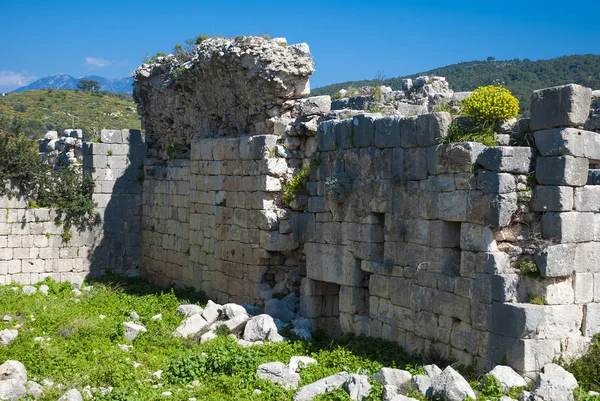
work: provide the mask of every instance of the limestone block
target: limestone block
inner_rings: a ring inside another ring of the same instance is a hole
[[[594,298],[594,278],[592,273],[576,273],[573,278],[573,287],[575,298],[575,304],[584,304],[592,302]]]
[[[583,243],[577,244],[575,252],[575,261],[574,265],[577,272],[589,272],[596,273],[600,272],[600,264],[598,264],[598,260],[600,260],[600,242],[590,242],[588,243]]]
[[[428,221],[429,225],[429,231],[430,235],[429,240],[429,245],[433,247],[452,248],[456,248],[460,246],[460,235],[461,223],[450,222],[439,220],[434,220],[432,221]]]
[[[534,372],[538,371],[546,364],[552,362],[555,357],[561,352],[561,341],[557,339],[540,340],[536,339],[519,339],[506,337],[492,333],[489,338],[489,349],[488,358],[494,362],[499,364],[503,361],[510,361],[513,368],[520,372]]]
[[[404,155],[404,177],[409,180],[423,180],[427,179],[428,174],[427,159],[427,149],[422,148],[406,149]]]
[[[591,103],[591,89],[575,84],[559,86],[534,91],[532,97],[530,127],[532,131],[557,127],[570,127],[583,126],[588,116]]]
[[[260,244],[262,248],[268,251],[276,251],[283,252],[295,250],[299,247],[299,243],[295,241],[293,236],[290,234],[283,234],[277,231],[269,232],[261,231]]]
[[[583,306],[585,313],[585,319],[582,328],[583,335],[587,337],[591,337],[596,334],[600,332],[600,303],[589,303]]]
[[[430,223],[428,220],[418,219],[409,219],[404,222],[405,233],[405,237],[407,242],[415,243],[425,245],[429,245],[430,239]]]
[[[549,245],[538,252],[535,256],[535,261],[540,271],[540,275],[543,277],[568,277],[572,275],[573,271],[577,270],[577,265],[575,264],[576,246],[572,244],[558,244],[554,245]]]
[[[417,117],[413,116],[409,117],[401,117],[400,122],[401,144],[401,148],[412,148],[417,147]]]
[[[588,160],[585,158],[577,158],[570,156],[551,156],[547,157],[538,157],[536,161],[536,178],[538,182],[543,185],[555,185],[578,186],[584,186],[588,178]]]
[[[467,199],[468,191],[453,191],[455,192],[440,193],[438,196],[438,209],[439,219],[445,221],[463,222],[467,220]]]
[[[315,239],[315,215],[311,213],[302,213],[298,214],[294,214],[291,221],[291,228],[294,240],[300,243],[304,243]],[[281,223],[280,226],[281,229]]]
[[[337,149],[336,132],[335,127],[337,123],[335,120],[329,120],[321,123],[318,126],[317,132],[318,150],[323,151],[331,151]]]
[[[573,187],[567,186],[557,186],[537,185],[533,191],[533,196],[531,204],[532,210],[541,212],[552,211],[569,211],[573,209],[574,204]],[[588,188],[586,187],[582,187],[581,189]]]
[[[335,125],[335,133],[336,141],[338,148],[343,149],[349,149],[354,147],[353,140],[353,119],[344,119],[346,120],[338,121]]]
[[[553,129],[537,131],[534,134],[536,145],[542,156],[557,156],[568,155],[578,157],[587,157],[585,148],[585,138],[588,132],[594,135],[598,134],[573,128],[555,128]]]
[[[471,172],[475,163],[478,159],[479,155],[487,148],[483,145],[475,142],[467,142],[463,143],[453,143],[442,145],[431,146],[428,148],[427,161],[429,173],[434,175],[450,173]]]
[[[600,212],[600,186],[586,186],[575,188],[574,193],[574,206],[575,210],[579,211],[588,212]]]
[[[360,265],[357,265],[355,259],[346,252],[346,247],[326,244],[306,243],[304,248],[306,255],[306,266],[307,276],[309,279],[357,287],[361,285],[361,278]]]
[[[498,173],[485,170],[480,170],[477,175],[477,189],[481,190],[485,193],[505,193],[514,192],[516,189],[515,177],[511,174],[507,173]]]
[[[545,339],[560,338],[569,334],[575,334],[579,333],[583,319],[583,311],[581,305],[544,305],[522,304],[507,304],[493,303],[491,309],[492,313],[491,324],[490,328],[492,332],[503,336],[517,338],[526,338]]]
[[[248,156],[250,159],[257,160],[263,159],[269,156],[271,152],[275,149],[278,137],[274,135],[257,135],[250,138],[249,147],[249,154]],[[215,141],[213,141],[213,146],[214,148]],[[222,160],[220,159],[213,159],[216,160]],[[209,160],[214,160],[212,159],[206,159]]]
[[[414,279],[392,277],[389,280],[389,286],[388,288],[392,304],[403,307],[408,308],[410,307],[411,286],[415,283]]]
[[[386,117],[375,120],[375,145],[379,148],[401,147],[401,142],[400,119],[397,117]]]
[[[112,130],[102,129],[101,132],[101,138],[100,138],[102,143],[123,143],[124,141],[123,142],[122,132],[119,130]]]
[[[417,124],[416,128],[417,134],[417,142],[419,146],[425,147],[438,144],[439,139],[447,135],[447,132],[451,122],[452,122],[452,118],[448,112],[437,112],[436,113],[426,114],[422,114],[417,117]]]
[[[526,174],[530,171],[533,154],[532,149],[528,147],[489,147],[482,152],[477,159],[477,163],[485,168],[485,169],[498,172],[504,172],[520,174]]]
[[[377,114],[362,114],[354,117],[353,122],[353,142],[355,147],[360,147],[373,146],[375,142],[375,120],[381,115]]]
[[[545,238],[553,238],[558,240],[563,243],[572,243],[593,241],[595,238],[595,222],[591,213],[567,212],[548,212],[543,215],[542,220],[542,233]]]

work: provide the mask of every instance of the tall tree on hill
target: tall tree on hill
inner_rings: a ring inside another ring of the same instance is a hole
[[[95,92],[100,90],[100,86],[99,82],[95,80],[94,80],[83,79],[79,80],[77,84],[77,88],[80,90]]]

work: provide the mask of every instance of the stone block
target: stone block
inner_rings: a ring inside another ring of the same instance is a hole
[[[532,210],[540,212],[555,211],[569,211],[573,209],[574,202],[573,187],[567,186],[557,186],[537,185],[533,191],[533,195],[531,205]],[[585,186],[580,189],[586,188]]]
[[[427,161],[429,173],[435,175],[451,173],[471,172],[480,154],[487,148],[483,145],[476,142],[466,142],[462,143],[453,143],[428,147]]]
[[[530,172],[533,155],[532,149],[528,147],[489,147],[482,152],[477,159],[477,163],[488,170],[499,172],[504,172],[520,174],[526,174]]]
[[[255,160],[260,160],[269,157],[270,153],[275,149],[278,137],[273,135],[258,135],[250,138],[249,147],[249,158]],[[213,148],[216,141],[213,141]],[[214,160],[212,159],[203,159],[204,160]],[[213,159],[216,160],[222,160],[220,159]]]
[[[311,213],[302,213],[298,214],[293,214],[291,221],[291,228],[294,240],[295,242],[303,243],[315,240],[315,215]],[[280,224],[280,230],[282,225]]]
[[[575,188],[574,193],[574,206],[575,210],[585,212],[600,212],[600,186],[585,186]]]
[[[433,247],[446,248],[458,248],[460,245],[460,237],[461,223],[450,222],[439,220],[435,220],[433,221],[429,221],[430,232],[429,245]]]
[[[439,139],[447,135],[448,129],[452,120],[452,118],[450,114],[446,112],[437,112],[429,114],[422,114],[417,117],[417,144],[420,146],[425,147],[438,144]]]
[[[591,104],[591,89],[575,84],[559,86],[534,91],[532,96],[531,109],[530,129],[533,131],[550,128],[559,127],[572,127],[583,126],[588,117]]]
[[[558,240],[562,243],[572,243],[593,241],[595,238],[595,222],[591,213],[567,212],[548,212],[543,215],[542,220],[542,233],[545,238],[552,238]]]
[[[408,180],[423,180],[427,179],[428,174],[427,161],[427,149],[419,148],[414,148],[405,150],[404,155],[404,177]]]
[[[585,313],[585,318],[583,323],[582,330],[583,335],[587,337],[591,337],[600,332],[600,303],[590,303],[583,306]]]
[[[389,278],[389,286],[388,288],[392,304],[406,308],[410,308],[411,287],[415,281],[414,279],[391,277],[393,278]]]
[[[575,252],[575,261],[574,265],[576,272],[587,272],[596,273],[600,272],[600,265],[598,262],[600,259],[600,242],[591,242],[587,243],[583,243],[577,244]]]
[[[398,117],[386,117],[375,120],[374,128],[375,130],[375,145],[379,148],[401,147],[400,120]]]
[[[268,251],[276,251],[280,252],[293,251],[299,247],[299,243],[295,241],[293,236],[289,234],[282,234],[276,231],[274,232],[265,232],[261,232],[260,244],[262,248]]]
[[[306,256],[306,274],[309,279],[350,286],[358,287],[362,285],[361,280],[362,274],[360,269],[360,265],[347,251],[347,246],[342,246],[325,244],[307,243],[304,248]]]
[[[336,133],[334,128],[337,123],[335,120],[330,120],[322,122],[318,125],[317,132],[318,150],[323,151],[329,151],[336,150],[337,148]]]
[[[577,304],[586,304],[592,302],[594,298],[594,274],[590,273],[576,273],[573,278],[573,288],[575,297],[574,302]]]
[[[389,278],[385,276],[377,274],[372,274],[369,279],[369,294],[372,296],[376,296],[385,299],[390,299],[389,286]]]
[[[571,128],[553,128],[555,129],[536,131],[534,135],[536,146],[542,156],[557,156],[568,155],[578,157],[586,157],[584,147],[585,139],[585,135],[582,135],[583,131],[579,129]],[[593,131],[592,134],[597,135]]]
[[[545,339],[548,338],[560,338],[567,335],[580,333],[580,330],[583,319],[583,311],[581,305],[544,305],[522,304],[507,304],[493,303],[491,309],[492,313],[491,324],[490,328],[493,333],[520,339],[527,338]]]
[[[570,277],[577,268],[575,264],[576,249],[576,245],[570,244],[558,244],[554,245],[549,245],[535,254],[535,261],[542,277]]]
[[[440,193],[438,196],[438,211],[439,219],[446,221],[463,222],[467,220],[467,199],[468,191],[453,191],[455,192]]]
[[[353,119],[344,119],[346,120],[338,121],[335,125],[335,129],[336,141],[338,148],[343,149],[348,149],[354,147],[353,142]]]
[[[417,117],[401,117],[400,120],[401,146],[404,148],[412,148],[417,147]]]
[[[471,223],[462,223],[460,233],[460,246],[462,250],[486,252],[492,252],[497,250],[496,242],[494,239],[494,235],[489,227]]]
[[[516,189],[515,177],[511,174],[507,173],[499,173],[486,170],[480,170],[477,174],[477,189],[481,190],[485,193],[507,193],[514,192]]]
[[[373,146],[375,142],[375,120],[381,115],[377,114],[361,114],[353,117],[353,142],[355,147],[364,147]]]
[[[546,185],[584,186],[587,182],[588,178],[588,172],[589,164],[587,158],[578,158],[570,156],[550,156],[546,157],[538,157],[536,161],[536,179],[539,184]]]
[[[100,138],[102,143],[112,144],[115,143],[123,143],[122,131],[118,130],[112,130],[102,129],[101,132],[101,138]]]
[[[501,364],[505,361],[510,361],[512,367],[519,372],[529,372],[533,373],[539,371],[548,363],[552,362],[557,355],[561,352],[561,341],[553,339],[546,340],[528,339],[517,339],[494,334],[492,333],[489,338],[488,354],[488,358],[496,364]]]

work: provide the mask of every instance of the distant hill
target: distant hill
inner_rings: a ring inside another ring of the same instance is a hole
[[[77,82],[81,79],[95,80],[99,82],[101,90],[106,92],[131,94],[133,90],[132,86],[133,82],[133,78],[128,77],[124,78],[106,78],[98,76],[88,76],[80,78],[75,78],[67,74],[57,74],[55,75],[39,79],[28,85],[15,90],[12,92],[21,92],[29,90],[46,89],[77,89]]]
[[[600,89],[600,55],[580,55],[565,56],[553,59],[532,61],[528,59],[518,59],[502,61],[474,61],[455,64],[407,76],[385,79],[382,84],[390,86],[395,90],[401,89],[401,82],[403,78],[414,78],[421,75],[434,75],[446,77],[451,88],[455,91],[470,91],[479,86],[500,83],[511,91],[519,99],[523,115],[528,115],[531,95],[534,90],[569,83],[577,83],[595,89]],[[312,90],[310,95],[332,95],[351,86],[356,88],[361,86],[374,85],[376,80],[363,80],[361,81],[350,81],[326,86]]]
[[[4,127],[8,131],[7,126],[16,122],[22,125],[21,130],[30,137],[39,138],[48,130],[55,130],[60,133],[67,128],[81,128],[84,132],[84,139],[91,140],[104,128],[111,129],[140,129],[141,125],[136,106],[133,102],[131,95],[100,92],[96,93],[76,90],[61,90],[48,89],[44,90],[30,90],[18,93],[10,93],[5,96],[0,96],[0,128]]]

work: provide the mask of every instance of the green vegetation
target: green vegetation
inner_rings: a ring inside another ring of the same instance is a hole
[[[131,95],[84,91],[85,90],[55,90],[49,89],[10,93],[0,99],[0,127],[7,131],[12,131],[14,125],[20,126],[18,130],[33,138],[40,138],[48,130],[55,130],[61,133],[65,129],[74,127],[83,129],[84,140],[89,141],[100,135],[100,130],[104,128],[113,129],[141,129],[141,123],[134,103],[133,105]]]
[[[88,91],[92,92],[96,92],[100,90],[100,85],[98,81],[97,80],[81,79],[77,84],[77,88],[80,90]]]
[[[306,164],[290,181],[283,186],[283,191],[284,193],[282,199],[287,203],[291,202],[296,196],[307,193],[307,188],[306,188],[310,175],[310,165]]]
[[[528,116],[532,91],[538,89],[570,83],[576,83],[596,89],[600,88],[600,55],[579,55],[565,56],[553,59],[532,61],[528,59],[518,59],[502,61],[476,61],[464,62],[406,76],[386,79],[382,82],[396,90],[402,89],[402,78],[415,78],[422,75],[446,77],[453,91],[470,91],[480,86],[495,84],[500,84],[510,90],[519,101],[523,115]],[[311,90],[311,95],[333,95],[341,89],[348,89],[349,86],[358,87],[376,84],[374,80],[364,80],[339,83]]]
[[[450,124],[446,137],[440,137],[441,143],[466,142],[478,142],[488,146],[497,146],[498,143],[495,129],[487,125],[483,125],[477,129],[467,129],[455,121]]]
[[[461,106],[461,113],[466,116],[475,123],[496,123],[505,120],[517,117],[519,110],[519,103],[509,90],[500,86],[490,85],[476,88],[471,95],[463,100]]]
[[[571,372],[575,376],[582,390],[588,391],[590,390],[600,392],[600,334],[596,334],[593,338],[589,348],[584,355],[567,363],[564,361],[560,361],[564,368]]]
[[[538,305],[545,305],[545,301],[543,297],[541,296],[529,296],[528,301],[528,303]]]
[[[539,275],[539,269],[537,265],[534,261],[520,261],[518,264],[519,268],[524,275]]]

